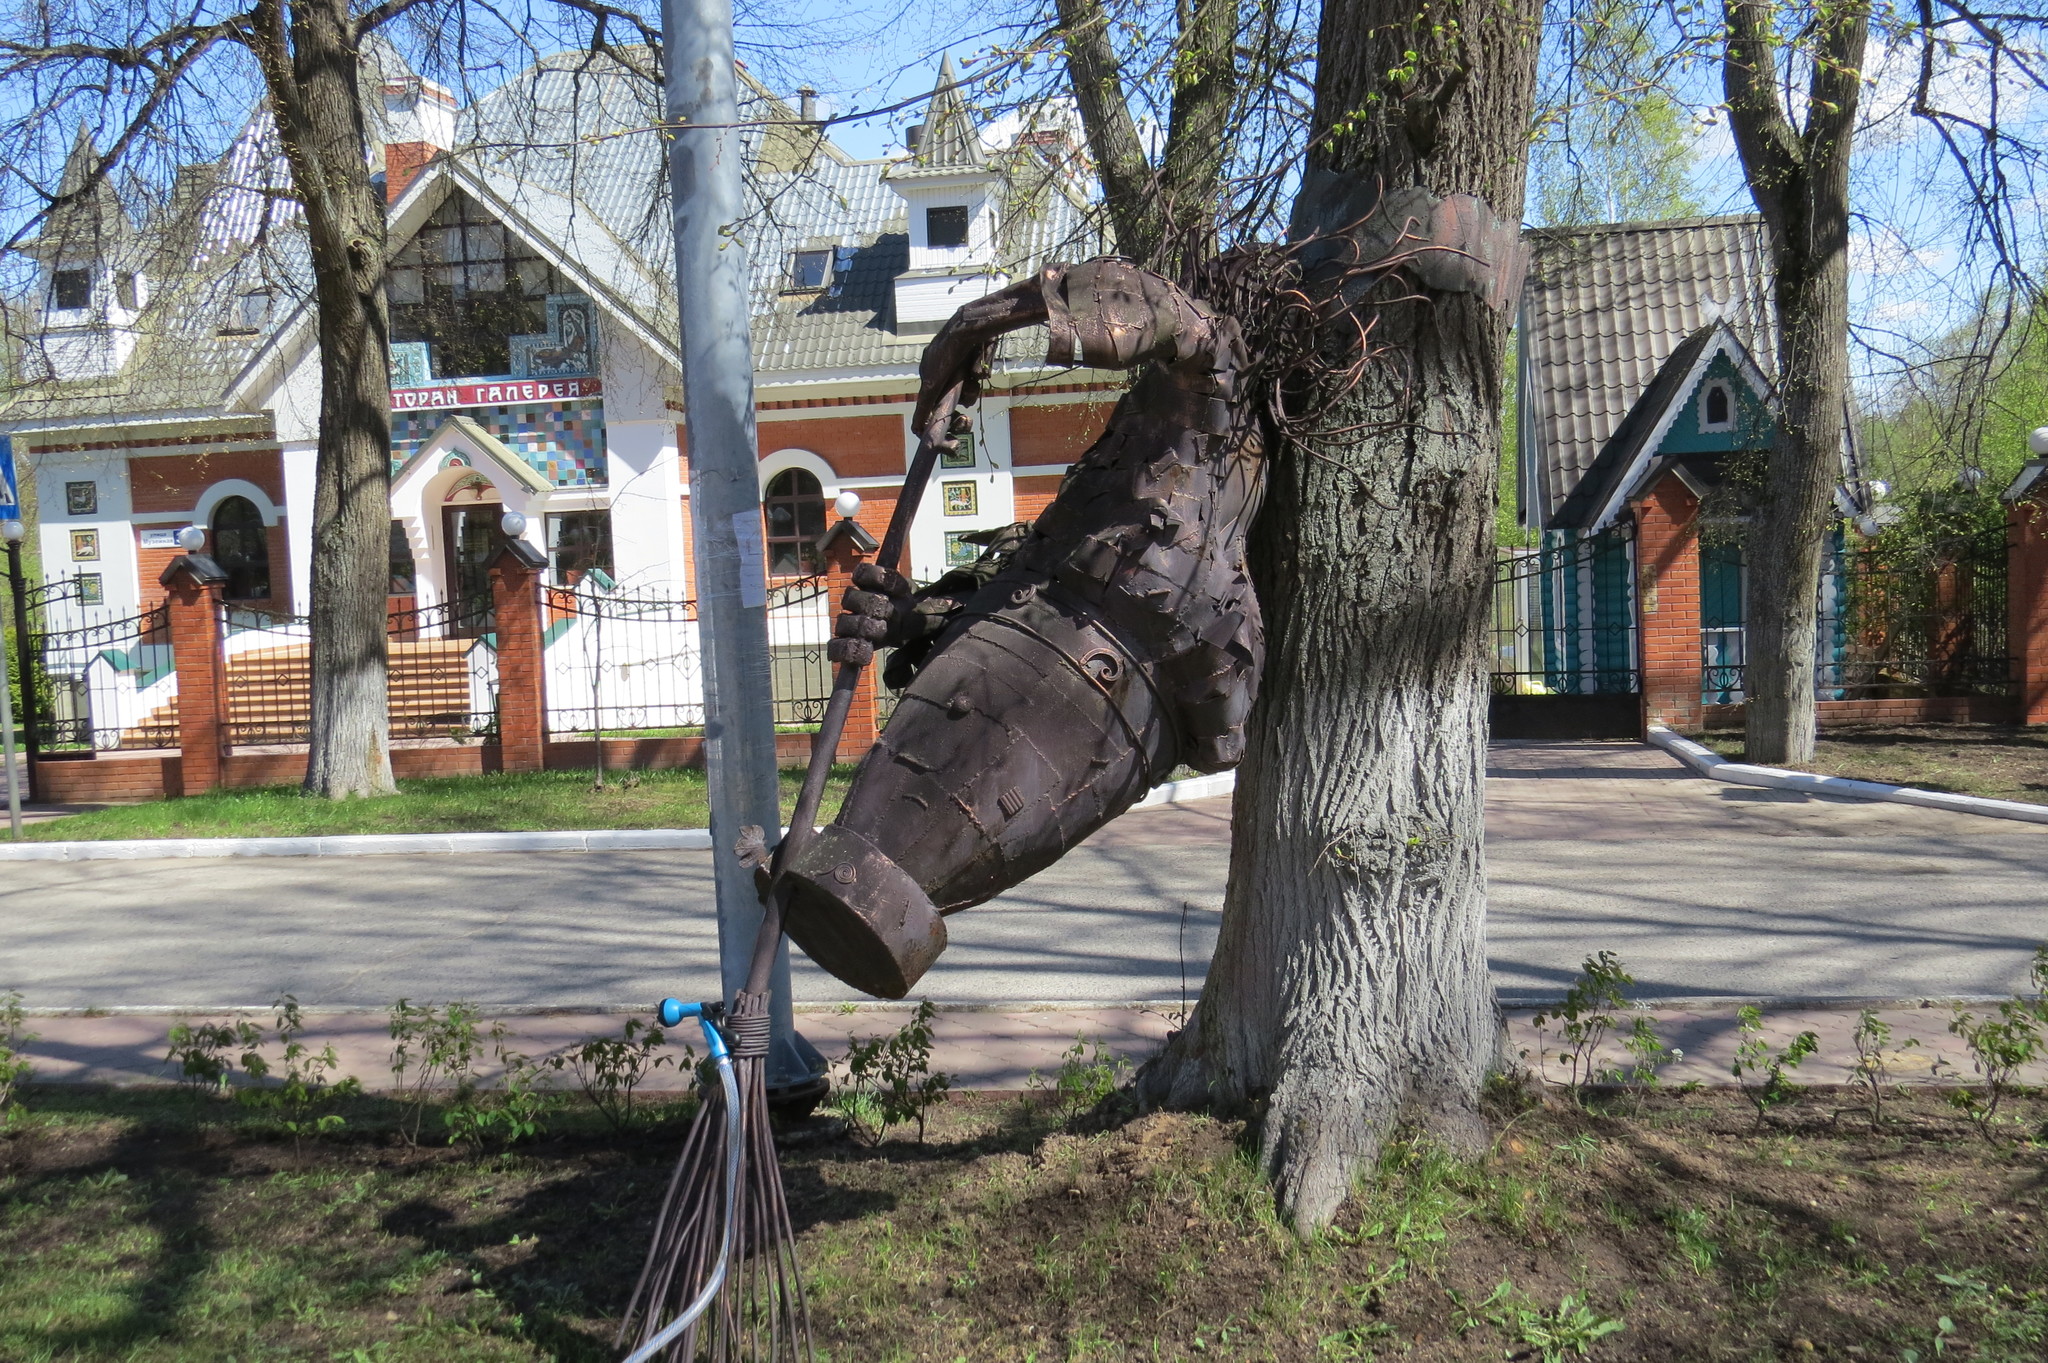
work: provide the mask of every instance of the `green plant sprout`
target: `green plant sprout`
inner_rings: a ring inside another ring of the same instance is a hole
[[[1818,1038],[1812,1030],[1802,1032],[1780,1050],[1763,1038],[1762,1013],[1753,1005],[1744,1005],[1738,1012],[1739,1041],[1730,1074],[1740,1083],[1743,1094],[1757,1110],[1759,1127],[1764,1124],[1771,1109],[1792,1101],[1803,1091],[1787,1077],[1818,1049]],[[1762,1083],[1753,1082],[1744,1075],[1762,1075]]]
[[[929,1070],[936,1006],[924,999],[903,1027],[887,1038],[850,1038],[847,1054],[840,1063],[846,1080],[829,1105],[857,1135],[877,1144],[892,1125],[915,1122],[918,1144],[923,1145],[930,1108],[946,1100],[951,1084],[950,1076]]]

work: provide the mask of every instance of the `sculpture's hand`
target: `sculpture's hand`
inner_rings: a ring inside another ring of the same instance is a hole
[[[912,431],[922,434],[928,430],[946,395],[957,383],[961,387],[957,405],[965,408],[978,401],[982,382],[988,375],[990,346],[1003,334],[1044,321],[1047,315],[1043,282],[1035,276],[961,307],[928,344],[920,363],[920,393],[912,419]]]
[[[830,662],[867,664],[877,646],[898,646],[926,633],[924,618],[918,611],[909,581],[895,572],[870,563],[857,564],[852,571],[853,584],[842,597],[842,612],[837,618],[827,655]]]

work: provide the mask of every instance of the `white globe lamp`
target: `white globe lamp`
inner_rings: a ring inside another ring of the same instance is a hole
[[[25,537],[25,526],[22,521],[10,518],[0,522],[0,538],[10,545],[19,545]]]
[[[501,531],[508,539],[518,539],[522,537],[527,527],[527,517],[520,512],[507,510],[501,515],[499,525]]]
[[[2027,440],[2029,451],[2038,456],[2048,457],[2048,425],[2034,429],[2029,435]]]
[[[207,537],[206,528],[196,525],[188,525],[178,531],[176,537],[179,548],[187,553],[197,553],[205,548]]]
[[[852,519],[857,513],[862,503],[861,498],[854,492],[848,490],[840,493],[834,501],[834,510],[843,519]]]

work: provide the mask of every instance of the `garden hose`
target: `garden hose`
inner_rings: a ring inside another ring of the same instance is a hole
[[[725,1166],[723,1231],[714,1269],[702,1291],[681,1313],[626,1359],[624,1363],[647,1363],[697,1320],[717,1297],[727,1275],[737,1209],[737,1187],[742,1143],[740,1101],[730,1053],[720,1030],[706,1013],[704,1004],[663,999],[658,1013],[664,1026],[675,1027],[688,1017],[697,1019],[724,1089],[727,1130],[727,1148]]]

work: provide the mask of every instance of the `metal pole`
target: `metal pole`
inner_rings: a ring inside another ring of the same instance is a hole
[[[705,706],[705,744],[723,990],[729,1001],[746,983],[754,938],[763,914],[753,877],[734,854],[742,825],[759,825],[773,838],[780,822],[750,337],[748,256],[737,230],[744,208],[731,0],[663,0],[665,78],[697,606]],[[824,1071],[823,1059],[793,1032],[787,942],[782,943],[771,978],[773,1027],[767,1079],[772,1089],[808,1086]]]
[[[20,542],[9,541],[6,547],[15,634],[16,661],[21,695],[20,716],[24,765],[29,800],[35,799],[38,783],[37,760],[39,755],[35,687],[34,654],[30,635],[25,583]]]

